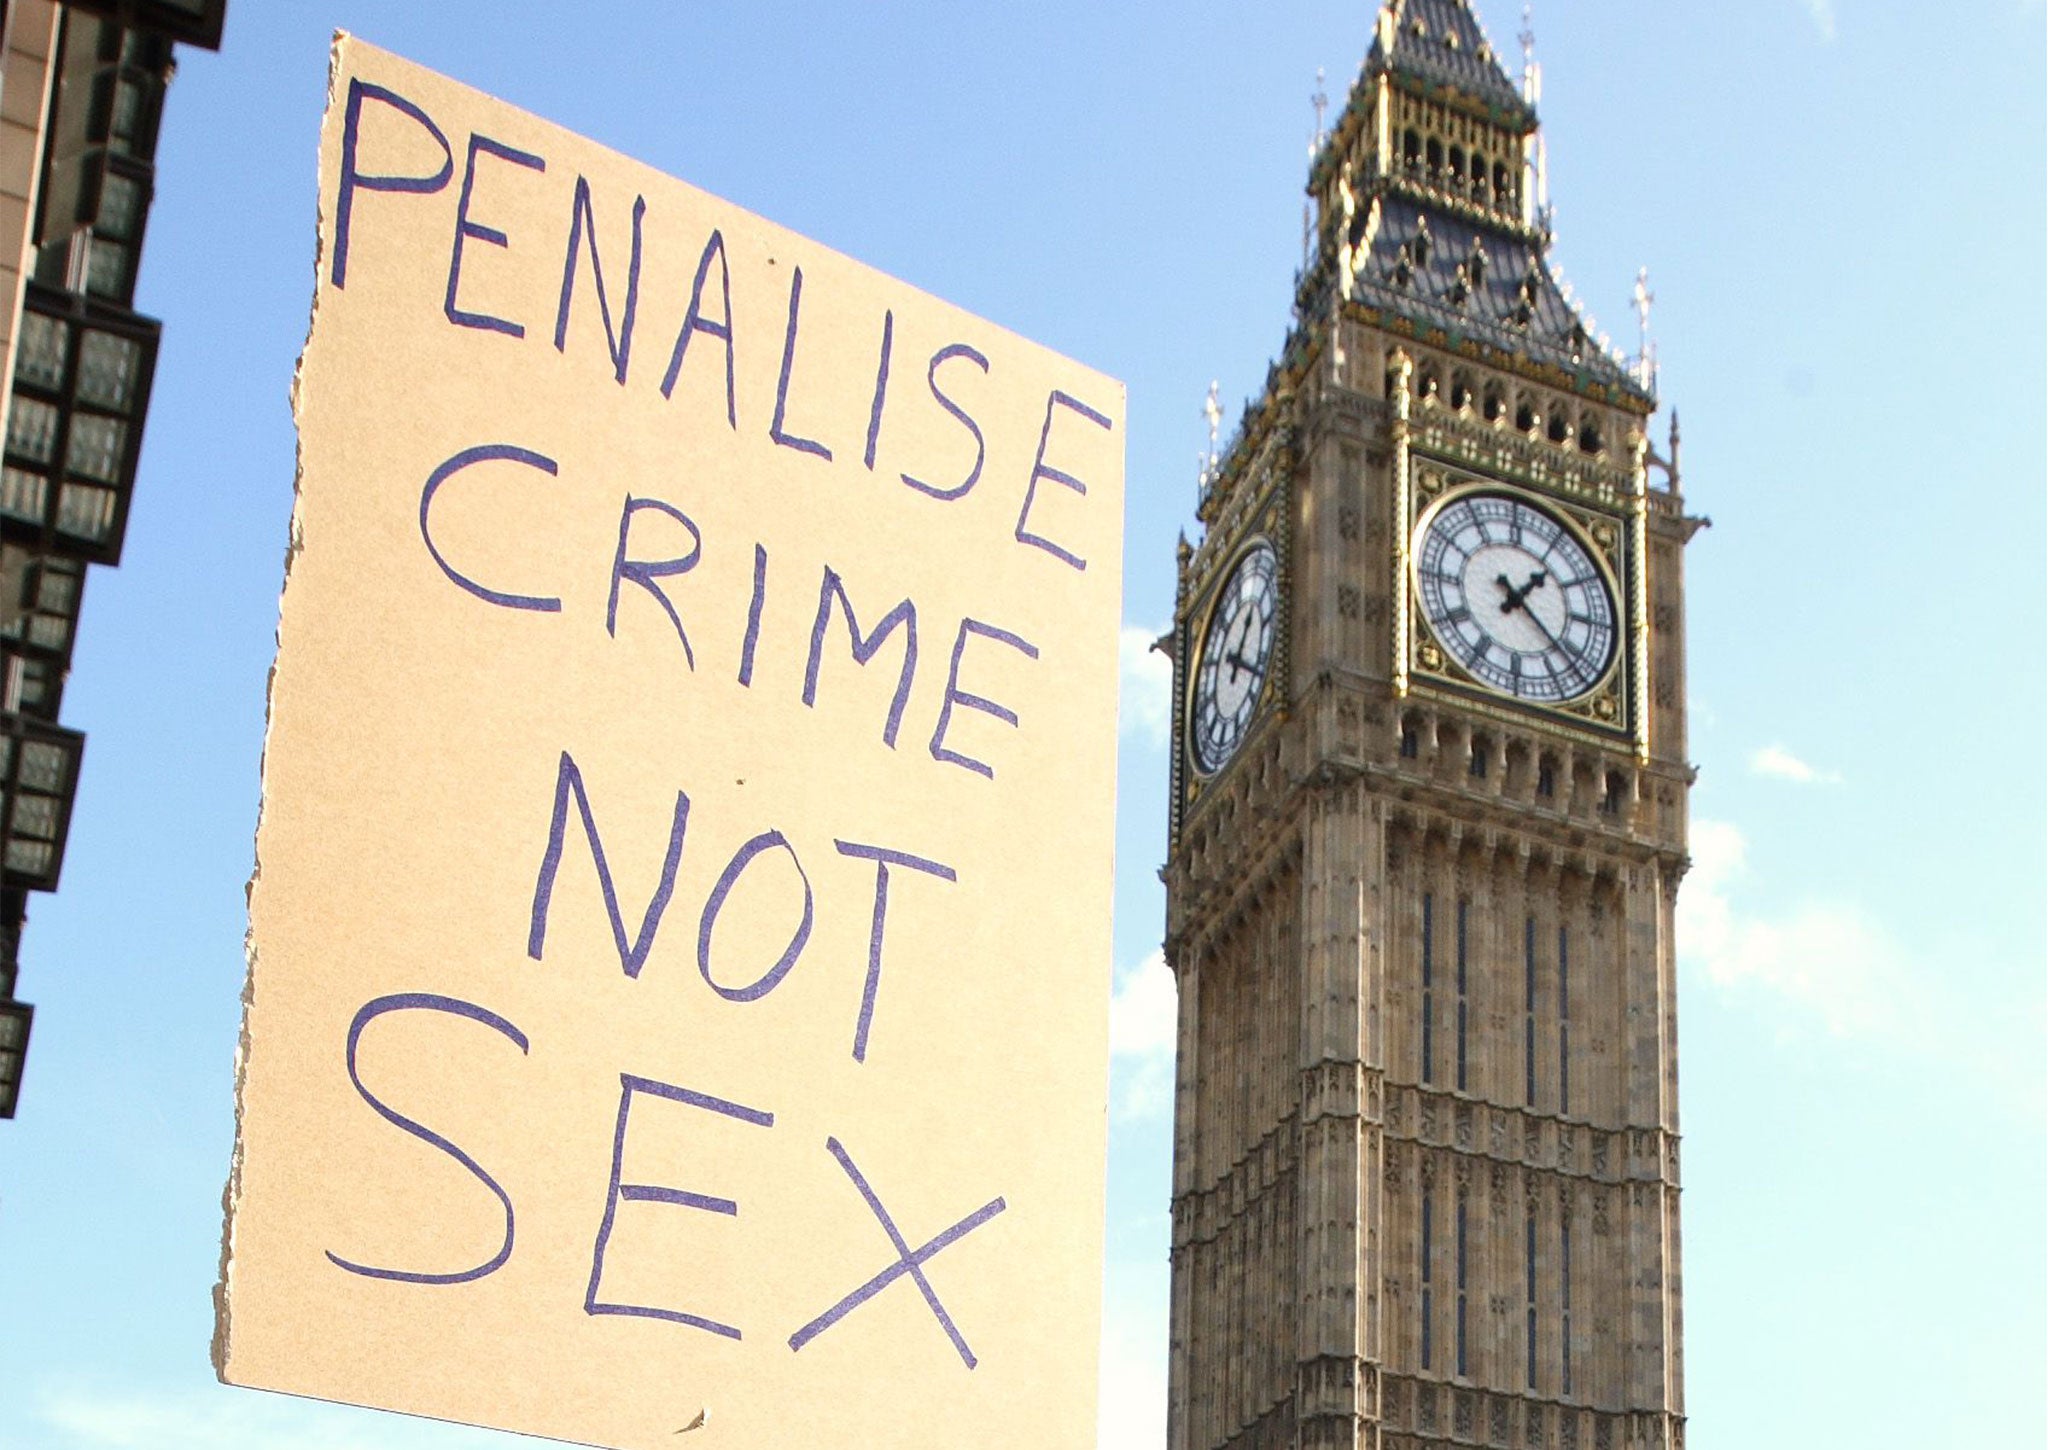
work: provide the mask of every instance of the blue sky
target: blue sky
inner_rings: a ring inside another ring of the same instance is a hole
[[[1708,6],[1550,0],[1536,15],[1560,265],[1595,318],[1630,347],[1635,270],[1650,267],[1664,396],[1683,411],[1688,506],[1715,520],[1688,551],[1696,866],[1681,899],[1687,1369],[1691,1446],[2043,1444],[2043,773],[2044,23],[2040,0],[1935,10],[1901,0],[1732,0]],[[331,29],[340,26],[705,187],[1128,382],[1127,594],[1102,1445],[1162,1443],[1172,984],[1157,964],[1166,796],[1165,679],[1143,645],[1170,620],[1175,533],[1190,528],[1203,394],[1217,378],[1229,413],[1260,384],[1286,324],[1316,67],[1339,98],[1371,34],[1366,0],[1237,5],[489,5],[235,0],[221,55],[185,54],[171,96],[138,305],[167,324],[125,565],[92,574],[65,719],[91,736],[62,892],[33,900],[19,991],[39,1008],[21,1116],[0,1128],[0,1444],[31,1450],[486,1447],[509,1438],[214,1387],[207,1362],[262,721],[294,461],[287,389],[311,298],[315,149]],[[1513,54],[1519,6],[1482,0],[1494,42]]]

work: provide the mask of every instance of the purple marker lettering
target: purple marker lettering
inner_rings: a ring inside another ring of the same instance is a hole
[[[970,618],[963,618],[952,654],[948,680],[941,710],[929,747],[933,759],[960,766],[990,779],[994,778],[994,768],[987,763],[948,748],[945,739],[955,704],[990,715],[1013,727],[1019,723],[1016,713],[995,701],[961,690],[958,684],[961,664],[969,635],[976,635],[1003,643],[1035,660],[1040,656],[1037,647],[1014,633]]]
[[[449,320],[457,325],[506,334],[516,339],[524,337],[524,325],[487,314],[463,310],[456,305],[466,241],[473,238],[501,248],[510,246],[506,233],[470,220],[469,214],[479,154],[487,154],[542,173],[547,165],[542,157],[518,150],[479,134],[471,134],[451,251],[444,310]]]
[[[565,843],[569,802],[573,795],[591,853],[622,968],[628,979],[636,979],[647,959],[673,888],[684,844],[689,807],[687,794],[677,791],[670,835],[661,873],[644,915],[637,935],[629,944],[618,896],[580,771],[567,751],[561,753],[547,845],[537,877],[530,917],[528,956],[536,962],[543,959],[548,913]]]
[[[863,461],[869,472],[874,469],[889,377],[893,343],[893,310],[885,310],[885,316]]]
[[[1014,534],[1016,541],[1042,549],[1077,570],[1086,571],[1086,560],[1029,529],[1029,520],[1039,480],[1049,479],[1086,496],[1086,484],[1071,474],[1048,464],[1046,457],[1056,410],[1063,405],[1105,430],[1114,427],[1108,417],[1065,393],[1055,389],[1049,396],[1045,418],[1034,464]]]
[[[751,687],[756,648],[758,643],[765,597],[768,557],[765,547],[757,542],[755,548],[752,590],[742,647],[738,681],[742,686]]]
[[[591,191],[587,178],[578,175],[572,206],[571,229],[566,251],[554,337],[557,352],[565,351],[570,312],[577,271],[577,259],[586,231],[589,239],[590,268],[617,383],[626,384],[637,305],[643,246],[643,220],[646,209],[645,196],[636,196],[631,216],[631,244],[626,288],[621,320],[615,330],[601,258]]]
[[[774,1115],[679,1086],[629,1074],[621,1074],[622,1089],[617,1117],[610,1180],[603,1217],[597,1234],[584,1308],[587,1314],[638,1317],[679,1323],[738,1341],[743,1337],[739,1328],[711,1318],[674,1309],[603,1301],[598,1298],[609,1244],[619,1203],[648,1202],[736,1217],[740,1208],[735,1200],[659,1185],[622,1182],[623,1161],[631,1107],[636,1093],[687,1105],[760,1127],[773,1128]]]
[[[900,722],[911,689],[918,657],[916,613],[912,600],[904,599],[884,616],[871,633],[863,635],[840,576],[828,565],[824,568],[817,612],[814,619],[802,696],[803,704],[814,709],[824,641],[835,600],[847,626],[855,663],[865,666],[899,625],[905,628],[906,644],[898,681],[881,739],[893,750]]]
[[[890,848],[835,839],[836,849],[844,856],[876,862],[876,880],[867,970],[851,1055],[864,1063],[880,981],[889,886],[889,867],[893,865],[935,876],[949,882],[958,881],[954,869],[939,862]]]
[[[334,288],[344,288],[349,255],[355,195],[357,191],[423,194],[439,192],[453,176],[452,150],[446,136],[420,106],[388,89],[351,77],[349,84],[335,212],[335,245],[330,275]],[[363,103],[372,98],[413,119],[438,145],[444,158],[440,169],[426,177],[363,173],[358,165]]]
[[[617,546],[611,579],[606,621],[607,634],[616,638],[615,627],[622,581],[632,581],[652,595],[665,611],[681,642],[689,668],[694,669],[694,654],[676,608],[656,580],[689,572],[701,558],[702,535],[696,524],[673,506],[656,499],[636,499],[628,495],[621,514]],[[692,541],[688,553],[680,557],[660,560],[634,560],[627,557],[629,534],[634,513],[650,509],[671,518],[689,532]]]
[[[943,348],[932,357],[928,371],[928,385],[932,394],[945,410],[966,427],[976,443],[976,457],[964,480],[955,486],[943,488],[921,481],[907,473],[900,474],[902,482],[913,489],[943,500],[953,500],[965,496],[979,480],[986,457],[985,439],[977,423],[958,403],[941,390],[938,376],[941,365],[956,358],[975,363],[985,375],[990,369],[989,359],[967,344],[956,343]]]
[[[457,572],[440,552],[431,533],[430,514],[433,498],[444,483],[455,474],[477,463],[495,460],[515,462],[556,477],[559,469],[555,461],[531,450],[508,444],[492,444],[464,449],[433,470],[422,490],[419,512],[420,534],[430,555],[450,581],[486,602],[503,607],[541,612],[557,612],[562,608],[560,598],[512,594],[493,590]]]
[[[786,432],[784,428],[788,395],[797,342],[803,282],[802,267],[793,267],[784,347],[781,359],[776,398],[769,436],[777,444],[830,461],[833,453],[822,443]]]
[[[698,956],[700,972],[707,984],[727,1001],[755,1001],[772,991],[795,966],[813,929],[814,905],[811,885],[793,848],[779,831],[770,831],[754,836],[735,853],[707,899],[700,921]],[[732,888],[748,865],[763,852],[779,847],[787,853],[803,887],[803,913],[789,943],[777,962],[762,976],[746,986],[727,988],[713,978],[711,966],[711,940],[716,921]]]
[[[690,303],[661,386],[663,398],[670,397],[676,385],[691,339],[700,332],[720,340],[724,344],[726,400],[729,426],[736,430],[736,413],[734,337],[730,272],[721,232],[713,230],[701,255],[694,279]],[[703,309],[705,285],[714,257],[719,265],[723,320],[706,319]]]
[[[348,1075],[358,1094],[382,1117],[407,1133],[446,1153],[489,1189],[501,1205],[504,1217],[503,1241],[494,1256],[472,1269],[446,1273],[397,1270],[354,1263],[326,1250],[326,1257],[339,1268],[365,1277],[429,1285],[452,1285],[482,1279],[508,1262],[514,1246],[515,1218],[512,1200],[504,1188],[466,1152],[439,1134],[384,1104],[362,1082],[357,1063],[359,1041],[366,1027],[378,1017],[394,1011],[418,1010],[440,1012],[482,1023],[514,1043],[524,1055],[530,1049],[527,1037],[508,1020],[473,1003],[434,994],[410,993],[377,997],[359,1010],[350,1025],[344,1054]]]
[[[977,1360],[924,1272],[923,1265],[946,1248],[1006,1210],[1006,1202],[999,1196],[913,1251],[884,1206],[837,1139],[828,1137],[826,1147],[853,1183],[898,1252],[898,1259],[791,1336],[788,1343],[796,1352],[899,1277],[911,1276],[932,1312],[969,1370],[976,1368]]]

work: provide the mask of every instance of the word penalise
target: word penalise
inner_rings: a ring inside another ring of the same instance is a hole
[[[548,159],[473,131],[464,147],[458,184],[455,145],[426,109],[390,88],[354,78],[349,81],[333,216],[333,245],[325,276],[333,289],[347,289],[358,207],[366,193],[426,198],[457,187],[441,311],[447,325],[520,341],[528,336],[527,320],[502,316],[467,298],[463,273],[480,246],[508,251],[539,245],[491,224],[478,214],[478,177],[487,176],[493,189],[546,176]],[[559,287],[554,306],[552,341],[557,352],[567,352],[580,295],[586,318],[594,303],[610,377],[622,388],[628,385],[641,313],[648,210],[646,196],[635,196],[623,268],[615,235],[609,269],[599,243],[598,208],[589,178],[578,173],[563,223]],[[815,422],[797,423],[807,410],[797,382],[805,373],[804,268],[789,266],[785,309],[760,335],[780,355],[772,401],[764,406],[771,443],[826,464],[857,447],[864,471],[875,473],[888,430],[884,427],[896,375],[896,311],[885,306],[876,328],[871,387],[862,416],[844,419],[842,436],[830,437]],[[723,417],[733,433],[742,427],[738,355],[755,341],[734,312],[733,266],[722,229],[712,226],[698,250],[689,295],[657,386],[664,401],[675,395],[689,359],[711,349],[719,355],[709,380],[723,388]],[[1074,571],[1086,571],[1090,561],[1039,517],[1047,483],[1086,498],[1089,485],[1060,460],[1070,428],[1114,428],[1109,415],[1058,386],[1045,394],[1038,443],[1009,535],[1012,542],[1041,552]],[[969,342],[951,340],[923,359],[925,393],[972,449],[972,460],[953,478],[920,463],[896,471],[899,483],[919,497],[949,503],[964,499],[983,482],[989,443],[966,386],[992,373],[990,356]],[[425,172],[366,171],[364,155],[375,138],[385,149],[438,158]]]

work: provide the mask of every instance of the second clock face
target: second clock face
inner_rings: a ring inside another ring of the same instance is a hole
[[[1215,772],[1232,756],[1243,739],[1259,704],[1271,659],[1278,602],[1277,559],[1272,546],[1262,540],[1248,548],[1234,566],[1215,605],[1200,650],[1193,687],[1190,742],[1197,769],[1206,774]]]
[[[1421,612],[1448,655],[1480,682],[1517,699],[1551,704],[1571,701],[1592,692],[1606,676],[1615,657],[1618,633],[1614,596],[1605,575],[1578,534],[1550,512],[1515,494],[1475,491],[1454,496],[1431,515],[1416,546],[1416,585]]]

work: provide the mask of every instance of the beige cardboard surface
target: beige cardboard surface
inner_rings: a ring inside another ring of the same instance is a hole
[[[339,38],[322,145],[317,299],[296,390],[301,466],[263,772],[238,1120],[215,1354],[226,1381],[616,1447],[1092,1445],[1098,1332],[1123,444],[1122,386],[702,192],[354,39]]]

